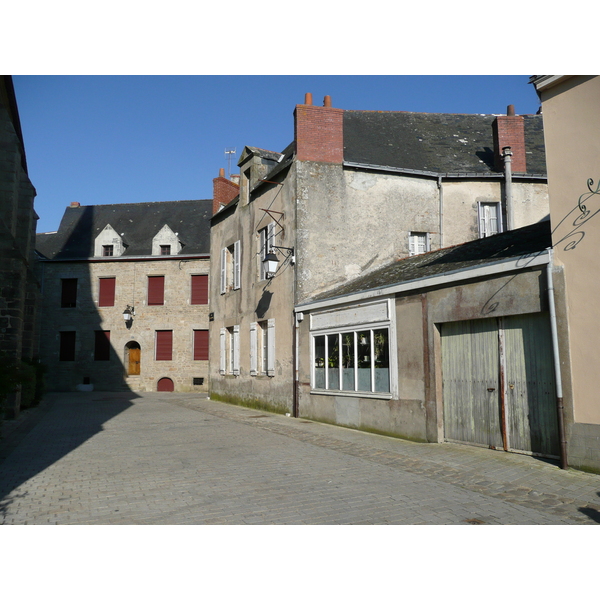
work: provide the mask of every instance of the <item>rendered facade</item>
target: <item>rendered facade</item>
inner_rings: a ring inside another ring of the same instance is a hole
[[[435,399],[431,396],[426,410],[424,395],[415,391],[422,383],[423,368],[416,369],[408,386],[391,372],[391,348],[402,343],[390,320],[396,311],[393,302],[370,306],[362,316],[370,326],[351,331],[354,345],[363,339],[370,346],[369,363],[356,367],[352,399],[346,393],[337,398],[334,390],[315,378],[332,376],[336,359],[327,355],[325,333],[319,336],[304,317],[313,311],[309,304],[400,259],[541,222],[549,216],[541,115],[518,116],[510,106],[507,115],[436,115],[421,113],[346,111],[331,107],[329,96],[319,108],[308,95],[304,104],[296,106],[294,114],[294,142],[280,153],[247,146],[241,158],[239,195],[216,203],[211,223],[211,255],[219,258],[220,266],[213,269],[211,291],[211,397],[251,405],[267,405],[270,409],[341,424],[432,441],[441,440]],[[320,317],[323,331],[338,326],[337,337],[351,330],[346,313],[337,324]],[[374,361],[374,353],[383,358],[389,373],[384,376]],[[268,273],[267,260],[272,254],[278,261],[272,275]],[[367,396],[360,409],[361,417],[355,419],[358,397]],[[308,374],[317,358],[324,371]],[[421,415],[408,420],[406,415],[420,406]],[[371,401],[379,394],[385,397],[380,403]]]
[[[548,171],[548,178],[553,247],[557,263],[564,267],[568,311],[562,325],[568,341],[560,347],[566,427],[569,444],[568,459],[569,465],[600,472],[600,404],[598,397],[600,374],[595,367],[598,352],[597,341],[600,337],[600,321],[597,314],[597,299],[600,293],[600,284],[598,280],[600,236],[598,216],[600,195],[600,76],[537,76],[532,79],[542,103]]]

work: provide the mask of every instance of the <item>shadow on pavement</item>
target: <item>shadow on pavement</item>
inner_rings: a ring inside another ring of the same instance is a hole
[[[103,424],[134,405],[132,400],[141,396],[133,392],[85,392],[83,393],[57,393],[47,394],[40,405],[4,438],[0,442],[0,523],[2,523],[10,505],[17,498],[11,493],[25,482],[45,470],[104,429]],[[86,477],[85,468],[81,468],[82,478]]]

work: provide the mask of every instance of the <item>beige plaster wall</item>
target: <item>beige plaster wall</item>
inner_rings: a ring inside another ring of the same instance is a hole
[[[597,301],[600,296],[600,256],[597,251],[600,246],[600,194],[591,192],[597,190],[600,182],[600,108],[600,77],[571,77],[559,85],[542,92],[542,100],[549,185],[551,216],[556,261],[565,267],[568,319],[575,421],[600,425],[600,402],[597,397],[600,386],[600,371],[595,367],[600,336],[600,321],[597,317]],[[580,199],[586,208],[583,212],[578,206]]]

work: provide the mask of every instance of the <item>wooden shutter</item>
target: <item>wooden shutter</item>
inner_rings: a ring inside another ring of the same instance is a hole
[[[71,308],[76,307],[77,293],[77,284],[78,280],[75,278],[70,278],[68,279],[62,279],[61,302],[61,307],[66,308]]]
[[[191,275],[191,304],[208,304],[208,275]]]
[[[267,376],[274,376],[275,372],[275,319],[269,319],[267,329],[267,343],[268,347],[267,362]]]
[[[220,333],[220,365],[219,370],[220,374],[226,374],[226,353],[227,331],[225,328],[221,328]]]
[[[59,361],[75,361],[75,355],[76,331],[63,331],[59,333],[60,342],[59,355]]]
[[[115,302],[115,296],[116,278],[99,278],[99,300],[98,305],[101,307],[105,307],[114,306]]]
[[[241,243],[239,240],[234,243],[234,258],[233,256],[234,264],[234,289],[239,289],[241,286]]]
[[[257,331],[258,325],[255,321],[250,324],[250,376],[257,376],[258,361],[257,344]]]
[[[240,371],[240,355],[239,332],[239,324],[233,327],[232,345],[233,359],[233,375],[239,375]]]
[[[209,339],[208,330],[194,330],[194,360],[209,360]]]
[[[157,361],[161,360],[168,361],[172,360],[172,350],[173,334],[172,330],[164,330],[160,331],[156,331],[156,359]]]
[[[164,305],[164,276],[148,276],[148,305]]]
[[[110,360],[110,351],[111,347],[110,342],[110,331],[95,331],[95,338],[94,361],[106,361]]]
[[[220,293],[222,294],[226,293],[227,289],[227,273],[228,251],[226,247],[221,250],[221,257],[220,280]]]

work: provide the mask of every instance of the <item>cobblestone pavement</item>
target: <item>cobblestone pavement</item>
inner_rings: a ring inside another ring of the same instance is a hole
[[[94,393],[48,394],[41,405],[15,423],[8,423],[0,447],[0,523],[7,524],[597,524],[600,520],[600,476],[558,468],[556,464],[530,457],[453,444],[421,444],[214,402],[195,394],[129,393]]]

